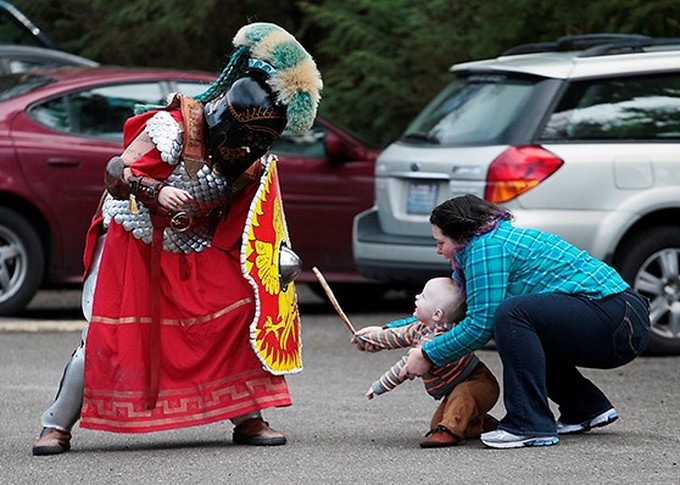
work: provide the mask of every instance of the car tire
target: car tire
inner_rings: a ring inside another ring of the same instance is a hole
[[[646,353],[652,355],[680,355],[680,227],[672,226],[662,226],[644,230],[630,238],[619,252],[620,256],[616,265],[623,278],[641,294],[650,300],[651,312],[651,325],[650,340]]]
[[[45,262],[44,251],[37,232],[27,220],[16,212],[6,208],[0,208],[0,315],[7,316],[15,314],[23,309],[35,295],[42,281]]]

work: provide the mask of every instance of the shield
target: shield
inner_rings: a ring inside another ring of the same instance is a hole
[[[254,289],[256,308],[254,319],[250,327],[250,338],[253,349],[267,371],[277,375],[299,372],[302,368],[301,359],[301,335],[297,296],[293,282],[284,286],[279,279],[279,253],[282,245],[290,245],[283,207],[275,157],[268,157],[263,164],[263,172],[258,190],[251,203],[244,230],[241,251],[241,262],[243,273]]]

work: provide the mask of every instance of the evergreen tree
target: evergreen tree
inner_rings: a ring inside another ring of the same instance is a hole
[[[244,24],[254,21],[276,22],[298,37],[317,60],[325,82],[321,113],[376,146],[383,146],[396,138],[416,115],[452,77],[447,71],[453,63],[495,56],[514,45],[552,40],[565,35],[600,32],[641,34],[670,37],[680,35],[680,3],[675,0],[571,0],[568,5],[550,0],[215,0],[125,0],[118,2],[102,0],[15,0],[15,4],[51,37],[60,48],[108,64],[170,67],[219,71],[224,65],[233,35]]]
[[[377,2],[372,0],[327,0],[317,5],[303,2],[302,9],[314,24],[324,29],[326,34],[316,45],[317,59],[325,81],[324,97],[320,110],[339,123],[348,126],[377,145],[384,145],[395,138],[422,107],[448,80],[447,69],[454,60],[462,58],[470,48],[463,27],[469,20],[469,7],[462,9],[449,0],[434,0],[427,2],[408,0],[397,0]]]
[[[257,21],[274,22],[295,33],[300,19],[294,0],[274,0],[265,2],[253,0],[230,1],[208,0],[131,0],[116,2],[105,0],[15,0],[16,5],[49,35],[61,49],[93,59],[105,64],[168,67],[220,71],[231,48],[231,40],[238,29],[247,23]]]
[[[514,45],[554,40],[562,36],[600,32],[619,33],[637,33],[655,36],[679,36],[680,3],[670,0],[572,0],[566,9],[564,3],[550,0],[429,0],[323,0],[315,3],[303,2],[302,7],[309,23],[325,29],[325,36],[320,37],[316,48],[317,56],[326,84],[321,111],[330,118],[352,128],[377,144],[384,145],[398,136],[415,116],[451,78],[446,71],[453,63],[495,56]]]

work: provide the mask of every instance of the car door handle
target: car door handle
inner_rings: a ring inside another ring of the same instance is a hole
[[[70,158],[58,157],[51,157],[46,159],[45,163],[49,166],[60,167],[78,167],[81,163],[79,160]]]

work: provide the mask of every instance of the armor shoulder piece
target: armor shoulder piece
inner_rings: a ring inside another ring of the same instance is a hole
[[[160,111],[147,121],[146,130],[159,152],[163,161],[171,165],[176,165],[179,161],[183,145],[183,135],[181,126],[172,116],[168,111]]]

